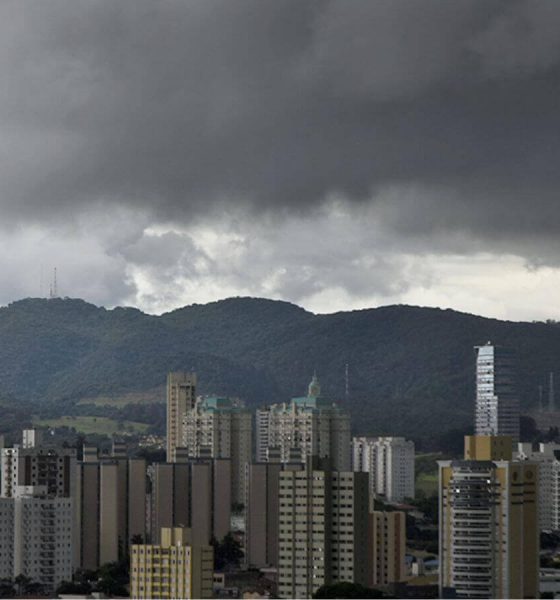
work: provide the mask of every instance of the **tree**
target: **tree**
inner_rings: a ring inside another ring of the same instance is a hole
[[[367,599],[390,598],[378,590],[372,589],[356,583],[346,582],[341,582],[330,585],[322,585],[312,597],[319,599]]]
[[[56,590],[56,595],[65,594],[75,594],[86,595],[90,594],[92,590],[92,586],[88,582],[72,581],[62,581]]]
[[[536,423],[534,419],[526,415],[520,415],[520,437],[521,441],[528,442],[533,442],[539,438],[540,432],[537,428]]]
[[[242,559],[244,555],[240,544],[233,536],[230,531],[223,539],[221,543],[212,537],[211,544],[214,548],[214,565],[216,570],[221,570],[227,567],[234,568],[239,568]]]
[[[118,562],[107,563],[101,566],[99,570],[99,578],[97,584],[97,590],[110,597],[121,596],[128,596],[128,592],[126,587],[129,582],[129,569],[126,561],[123,560]]]
[[[17,587],[18,593],[19,596],[23,595],[26,590],[28,585],[30,584],[32,580],[28,577],[23,574],[19,574],[15,579],[14,581]]]
[[[0,598],[12,598],[15,596],[16,592],[13,581],[8,578],[2,578],[0,581]]]

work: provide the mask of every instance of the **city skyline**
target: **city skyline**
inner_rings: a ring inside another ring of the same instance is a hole
[[[555,2],[456,2],[375,2],[349,6],[334,2],[192,2],[106,1],[56,0],[42,5],[21,0],[4,2],[0,8],[0,36],[6,41],[0,62],[4,91],[0,99],[0,116],[5,153],[0,172],[0,305],[22,297],[40,296],[41,267],[47,284],[53,267],[59,267],[59,293],[108,306],[128,304],[156,314],[186,304],[237,295],[282,298],[319,313],[399,303],[446,307],[493,317],[528,320],[560,317],[560,310],[548,302],[560,285],[556,157],[560,149],[554,133],[558,119],[554,99],[559,77],[560,54],[555,33],[560,22],[560,8]]]

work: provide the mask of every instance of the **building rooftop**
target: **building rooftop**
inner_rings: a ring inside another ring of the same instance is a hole
[[[204,411],[211,411],[224,410],[228,411],[247,410],[241,400],[234,398],[211,396],[206,397],[202,397],[197,400],[197,407]]]

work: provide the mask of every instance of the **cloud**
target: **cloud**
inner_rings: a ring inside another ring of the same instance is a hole
[[[453,256],[492,272],[481,256],[505,260],[510,270],[536,276],[558,266],[560,222],[558,161],[560,150],[557,90],[560,77],[559,4],[551,0],[359,1],[245,0],[236,1],[60,0],[38,3],[27,0],[7,0],[0,4],[0,234],[3,247],[13,250],[18,273],[41,258],[63,266],[77,292],[101,303],[132,302],[156,312],[187,301],[239,293],[274,295],[322,308],[423,297],[419,290],[442,288],[444,277],[436,259],[461,271]],[[4,287],[3,298],[33,289],[28,275]],[[6,280],[13,275],[6,260]]]

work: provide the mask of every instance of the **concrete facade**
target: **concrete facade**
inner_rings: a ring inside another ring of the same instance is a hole
[[[196,394],[197,378],[195,373],[183,372],[170,372],[167,377],[167,427],[166,431],[167,439],[167,462],[175,462],[176,458],[176,448],[182,446],[183,432],[183,423],[186,413],[194,407],[196,400]]]
[[[26,442],[25,446],[16,445],[12,448],[1,448],[1,468],[2,472],[1,485],[1,497],[12,497],[18,486],[46,486],[50,495],[61,497],[69,497],[74,495],[74,491],[76,467],[76,450],[69,448],[59,448],[44,446],[32,446],[30,441],[38,439],[36,435],[31,436],[31,430],[27,430]]]
[[[17,486],[11,498],[0,498],[0,513],[2,540],[0,556],[0,577],[14,579],[21,574],[51,590],[64,580],[71,580],[73,569],[73,545],[74,541],[73,500],[68,497],[50,497],[46,486]]]
[[[182,528],[163,528],[159,536],[162,541],[158,544],[132,545],[131,550],[130,584],[131,598],[144,599],[176,598],[180,599],[203,598],[212,598],[213,568],[213,547],[208,545],[202,546],[191,543],[190,530]]]
[[[401,502],[406,498],[414,498],[415,492],[415,452],[414,443],[401,437],[354,437],[352,441],[352,469],[369,473],[370,493],[373,499],[377,497],[388,502]]]
[[[259,460],[271,462],[294,463],[301,463],[313,456],[330,460],[333,469],[341,471],[351,471],[350,446],[350,414],[332,401],[322,397],[319,383],[315,376],[310,384],[307,396],[294,398],[288,403],[276,404],[264,409],[259,409],[256,416],[257,432],[256,448]]]
[[[146,463],[144,459],[126,459],[126,450],[115,444],[111,456],[98,456],[97,449],[89,447],[84,448],[84,460],[78,464],[77,471],[76,502],[76,522],[79,533],[79,539],[76,545],[75,565],[85,569],[97,569],[100,565],[118,560],[122,553],[126,553],[130,544],[136,535],[146,539]]]
[[[231,481],[232,489],[231,493],[233,502],[243,503],[245,498],[245,475],[246,465],[251,462],[252,450],[252,413],[238,401],[228,398],[206,397],[197,399],[194,408],[185,414],[183,422],[183,432],[182,445],[186,450],[188,458],[215,458],[231,460]]]
[[[368,481],[366,473],[343,472],[305,469],[301,471],[281,471],[280,476],[279,538],[278,553],[278,593],[280,598],[310,598],[322,585],[345,581],[351,581],[367,586],[369,569],[367,547],[369,502]]]
[[[369,514],[368,539],[368,550],[370,554],[368,561],[370,565],[370,577],[368,583],[369,587],[390,585],[404,581],[406,577],[405,555],[406,551],[406,516],[404,512],[396,511],[389,512],[381,511],[374,511]]]
[[[159,543],[159,536],[162,528],[179,527],[190,527],[192,543],[200,545],[207,545],[213,536],[220,541],[230,531],[231,499],[231,462],[224,459],[191,461],[181,463],[161,463],[152,465],[149,470],[151,489],[149,502],[150,524],[148,537],[152,543]]]
[[[511,461],[511,437],[501,437],[494,443],[487,436],[467,436],[465,460],[439,462],[439,499],[440,597],[499,598],[538,598],[539,534],[537,495],[538,481],[538,468],[536,464]]]
[[[246,565],[250,568],[277,568],[278,562],[279,512],[280,473],[284,470],[302,470],[305,466],[301,464],[259,463],[254,463],[247,466],[247,498],[245,504],[245,553]]]

